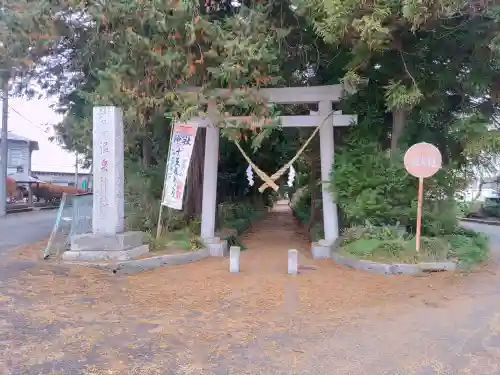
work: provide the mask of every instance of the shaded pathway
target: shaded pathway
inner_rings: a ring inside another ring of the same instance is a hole
[[[298,223],[294,217],[287,201],[278,201],[268,216],[253,224],[251,228],[243,234],[242,241],[248,250],[242,252],[240,261],[241,265],[241,271],[247,273],[287,273],[287,268],[288,250],[295,249],[299,251],[299,265],[302,266],[311,262],[307,259],[310,252],[310,242],[302,227]]]

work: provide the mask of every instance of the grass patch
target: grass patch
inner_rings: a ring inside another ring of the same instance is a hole
[[[151,234],[149,237],[149,245],[152,252],[162,251],[183,252],[195,251],[204,248],[204,245],[199,236],[195,234],[188,228],[184,228],[179,230],[168,232],[157,238]]]
[[[200,250],[206,246],[200,238],[201,226],[201,218],[192,218],[186,221],[184,216],[173,212],[169,217],[164,226],[165,233],[157,239],[154,232],[149,233],[147,241],[151,252],[156,253],[168,253],[172,254]],[[222,240],[227,240],[229,246],[239,246],[242,250],[246,249],[238,236],[250,226],[251,222],[260,216],[266,211],[263,206],[249,201],[241,201],[239,202],[224,202],[218,205],[219,228],[223,228],[216,233]]]
[[[420,253],[415,251],[415,237],[399,227],[383,227],[368,226],[347,228],[342,234],[340,246],[338,252],[343,255],[368,260],[387,263],[412,263],[446,261],[457,261],[466,268],[487,260],[489,251],[488,238],[483,234],[458,227],[452,234],[440,237],[421,237]]]

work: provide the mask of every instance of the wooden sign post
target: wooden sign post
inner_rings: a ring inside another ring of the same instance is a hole
[[[415,144],[408,149],[404,157],[404,165],[409,174],[419,179],[418,190],[417,223],[416,221],[416,251],[419,252],[420,248],[421,227],[423,195],[423,179],[432,176],[441,168],[442,162],[442,156],[438,148],[431,144],[423,142],[421,143]]]

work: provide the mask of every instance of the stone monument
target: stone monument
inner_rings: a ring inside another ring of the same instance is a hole
[[[149,251],[148,245],[144,245],[144,232],[124,232],[124,136],[122,110],[116,107],[108,106],[106,107],[93,107],[93,169],[94,179],[92,229],[92,233],[72,236],[70,251],[63,253],[63,260],[129,260]]]

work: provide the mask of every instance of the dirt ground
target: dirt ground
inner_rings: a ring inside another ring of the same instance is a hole
[[[241,274],[229,274],[228,259],[209,258],[189,265],[167,267],[131,276],[118,276],[98,270],[38,260],[43,243],[15,249],[0,267],[0,374],[166,374],[417,374],[500,374],[500,324],[499,279],[496,274],[496,265],[492,264],[471,275],[444,273],[424,277],[384,276],[355,271],[334,264],[329,260],[313,261],[310,256],[309,242],[289,212],[283,208],[254,224],[242,240],[249,249],[241,253]],[[287,249],[299,249],[301,268],[298,276],[287,276]]]

